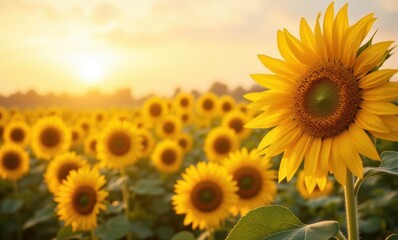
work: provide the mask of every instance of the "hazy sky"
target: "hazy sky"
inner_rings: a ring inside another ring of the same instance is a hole
[[[46,0],[0,0],[0,94],[8,95],[16,91],[25,91],[33,89],[41,93],[67,93],[79,94],[92,87],[108,92],[130,86],[134,95],[141,96],[150,92],[168,96],[178,87],[187,90],[205,90],[216,80],[224,83],[233,88],[239,86],[249,87],[254,83],[248,74],[266,72],[257,58],[257,54],[265,54],[277,57],[276,30],[286,27],[297,36],[300,18],[305,17],[313,27],[318,11],[324,12],[330,1],[314,0],[144,0],[115,0],[111,1],[77,0],[60,1]],[[349,15],[351,24],[367,13],[375,12],[377,20],[371,32],[378,30],[375,40],[391,40],[398,41],[398,0],[355,0],[349,1]],[[398,53],[387,62],[386,67],[398,67]],[[336,8],[340,8],[346,1],[336,1]]]

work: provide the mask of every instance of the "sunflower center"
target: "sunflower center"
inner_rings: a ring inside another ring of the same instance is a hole
[[[89,124],[87,123],[83,123],[82,126],[83,129],[86,133],[89,129]]]
[[[202,105],[204,109],[208,111],[211,110],[212,110],[212,109],[214,105],[213,101],[209,99],[206,99],[204,100]]]
[[[79,137],[79,135],[77,131],[72,131],[72,139],[73,141],[77,141]]]
[[[232,119],[229,123],[229,127],[233,129],[236,133],[240,133],[243,129],[243,122],[239,119]]]
[[[169,165],[173,164],[176,160],[177,155],[174,150],[170,149],[166,149],[165,152],[164,150],[161,156],[161,159],[164,164]]]
[[[183,122],[187,122],[189,119],[189,118],[188,114],[184,113],[185,114],[182,114],[181,118]]]
[[[113,154],[117,156],[122,156],[129,152],[129,151],[131,147],[131,141],[130,139],[125,133],[121,132],[117,132],[113,134],[110,136],[108,144],[109,146],[109,151]]]
[[[65,163],[67,164],[63,164],[58,171],[57,177],[60,184],[62,181],[66,179],[69,174],[69,172],[73,170],[77,170],[78,168],[78,166],[74,163]]]
[[[60,142],[61,138],[60,134],[58,130],[52,127],[45,128],[42,132],[40,137],[41,141],[45,147],[51,148],[57,146]]]
[[[145,151],[147,150],[148,146],[148,138],[146,136],[142,135],[141,137],[142,141],[141,142],[142,146],[142,150]]]
[[[222,104],[222,108],[224,112],[227,112],[231,110],[232,106],[229,102],[225,102]]]
[[[97,200],[96,192],[95,191],[92,187],[88,186],[80,186],[75,192],[73,196],[73,206],[74,208],[79,214],[86,215],[90,214],[93,210]]]
[[[24,131],[20,128],[16,128],[12,130],[11,135],[11,139],[15,142],[19,142],[23,141],[23,140],[25,136],[25,135]]]
[[[102,121],[103,119],[104,118],[102,114],[98,114],[97,117],[97,121]]]
[[[170,134],[174,132],[175,130],[175,125],[171,122],[166,122],[163,126],[163,131],[168,134]]]
[[[214,149],[217,153],[221,154],[225,154],[229,152],[231,148],[231,144],[230,140],[226,137],[225,136],[221,136],[216,139],[214,143]]]
[[[188,99],[184,98],[183,97],[180,101],[180,105],[183,107],[187,107],[189,102],[188,103]]]
[[[352,71],[341,65],[336,63],[331,63],[325,66],[322,66],[310,72],[304,76],[298,86],[295,98],[295,112],[299,125],[303,131],[312,136],[323,138],[332,137],[337,135],[348,128],[349,125],[354,121],[361,99],[359,86]]]
[[[254,197],[257,196],[260,191],[262,187],[262,178],[259,172],[255,169],[251,167],[244,167],[239,169],[233,174],[233,178],[238,184],[238,189],[237,194],[238,194],[240,198],[249,199]]]
[[[9,170],[13,170],[17,169],[20,166],[21,160],[18,154],[14,152],[8,152],[3,155],[3,160],[2,162],[4,167]]]
[[[183,139],[180,139],[178,140],[178,144],[183,148],[181,149],[186,149],[187,145],[188,145],[187,140],[182,138]]]
[[[191,196],[191,200],[194,206],[199,210],[203,212],[210,212],[218,208],[221,204],[223,199],[223,195],[221,190],[219,186],[215,183],[211,181],[203,181],[196,185],[193,190]]]
[[[97,141],[96,140],[92,140],[90,143],[90,148],[92,152],[96,152]]]
[[[160,105],[158,104],[152,104],[149,109],[150,114],[155,117],[159,117],[157,116],[161,115],[162,111],[162,109]]]

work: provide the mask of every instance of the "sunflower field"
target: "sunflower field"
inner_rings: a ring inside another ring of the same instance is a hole
[[[37,108],[33,109],[0,107],[0,239],[41,239],[102,239],[107,240],[128,239],[216,240],[263,239],[311,239],[367,240],[398,239],[398,109],[397,105],[398,85],[389,80],[398,70],[382,68],[382,64],[392,55],[392,41],[374,43],[373,37],[363,43],[375,19],[371,13],[352,25],[348,25],[347,4],[334,15],[334,2],[325,11],[322,30],[318,15],[313,32],[304,18],[300,24],[300,40],[285,29],[277,33],[278,47],[284,61],[260,54],[259,59],[272,74],[253,74],[252,77],[265,91],[245,94],[246,102],[240,102],[228,94],[219,96],[209,91],[196,96],[189,92],[180,91],[172,97],[150,96],[143,105],[126,108],[96,109]]]

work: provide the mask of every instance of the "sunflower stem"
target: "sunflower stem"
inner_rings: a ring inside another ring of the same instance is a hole
[[[351,172],[347,169],[346,180],[346,184],[344,188],[346,213],[347,222],[348,240],[358,240],[359,238],[358,220],[357,211],[357,201],[354,189],[354,178]]]
[[[206,230],[208,231],[208,238],[206,239],[211,240],[215,240],[214,231],[213,229]]]
[[[124,168],[121,168],[120,173],[121,173],[121,177],[126,178],[127,178],[124,184],[123,185],[122,190],[122,194],[125,210],[125,216],[128,222],[130,222],[129,219],[129,198],[128,181],[128,176],[125,171]],[[132,240],[132,237],[130,231],[128,231],[127,235],[127,239],[130,240]]]
[[[17,234],[18,240],[23,240],[22,235],[21,220],[20,209],[18,209],[16,213],[17,232]],[[19,196],[18,185],[17,181],[13,181],[13,185],[14,191],[16,198],[16,200],[19,200],[20,198]]]

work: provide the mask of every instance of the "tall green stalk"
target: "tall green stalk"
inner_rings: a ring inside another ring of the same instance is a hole
[[[346,180],[346,186],[344,187],[345,199],[346,214],[347,222],[348,240],[359,240],[359,236],[357,206],[357,202],[356,195],[354,189],[354,178],[351,172],[347,169]]]

